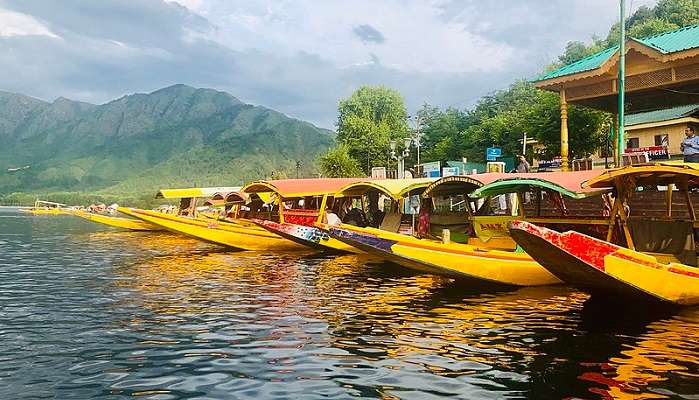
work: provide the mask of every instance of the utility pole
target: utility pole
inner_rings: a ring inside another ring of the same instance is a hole
[[[619,166],[622,166],[625,143],[624,116],[625,94],[625,0],[620,0],[620,35],[619,52],[618,85],[618,121],[617,144],[618,158]]]
[[[523,136],[522,155],[526,157],[526,151],[527,137],[527,133],[525,132],[524,131]]]

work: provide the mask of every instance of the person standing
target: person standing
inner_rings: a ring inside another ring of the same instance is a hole
[[[520,155],[518,158],[518,164],[516,168],[516,172],[519,173],[529,173],[530,171],[530,165],[524,156],[525,155]]]
[[[699,138],[696,134],[694,126],[688,126],[685,130],[686,138],[680,143],[680,148],[683,153],[684,157],[684,162],[689,162],[694,163],[699,162]]]

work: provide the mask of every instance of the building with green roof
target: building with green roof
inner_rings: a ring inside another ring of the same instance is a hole
[[[625,122],[627,145],[628,149],[662,146],[666,147],[670,156],[681,156],[680,144],[685,136],[685,129],[689,126],[699,126],[699,104],[691,104],[665,109],[627,115]]]
[[[689,106],[698,103],[699,97],[699,25],[692,25],[677,30],[643,38],[631,38],[626,41],[625,88],[625,108],[627,113],[639,115],[658,110],[665,110],[644,118],[653,118],[680,112],[682,106]],[[559,93],[561,101],[561,156],[565,170],[568,163],[568,104],[576,104],[615,113],[617,109],[619,57],[619,47],[615,46],[592,55],[576,62],[542,74],[534,81],[535,87]],[[625,128],[638,131],[643,124],[635,124]],[[668,136],[672,148],[673,136]]]

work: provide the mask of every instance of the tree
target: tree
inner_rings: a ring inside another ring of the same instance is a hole
[[[464,111],[449,109],[442,111],[426,105],[421,112],[425,117],[424,141],[426,160],[444,161],[458,159],[465,157],[473,161],[485,161],[486,148],[494,145],[501,148],[507,156],[521,153],[521,140],[525,132],[529,138],[535,138],[545,147],[538,157],[549,158],[560,154],[560,109],[559,100],[556,94],[536,89],[530,82],[519,81],[512,84],[508,89],[496,92],[481,99],[472,110]],[[570,151],[571,158],[584,157],[596,151],[602,141],[604,126],[609,117],[605,113],[581,107],[571,106],[569,111]]]
[[[660,0],[654,9],[655,14],[658,18],[666,21],[680,27],[696,24],[699,22],[699,0]]]
[[[333,148],[329,149],[327,153],[320,157],[320,168],[323,175],[327,177],[337,178],[340,177],[359,177],[364,175],[358,162],[350,156],[349,146],[345,144],[340,144]]]
[[[285,179],[289,178],[288,177],[285,171],[281,169],[276,169],[271,172],[269,179],[276,180]]]
[[[377,165],[387,165],[390,139],[403,139],[408,134],[407,111],[402,96],[395,90],[382,86],[362,86],[347,99],[343,99],[339,102],[337,128],[337,138],[339,142],[348,146],[348,153],[368,175],[371,167]]]
[[[642,38],[652,36],[657,34],[674,30],[679,28],[679,26],[669,21],[657,18],[652,18],[632,26],[628,31],[629,36],[636,38]]]

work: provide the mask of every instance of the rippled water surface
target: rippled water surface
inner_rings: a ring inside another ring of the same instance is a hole
[[[674,314],[656,314],[644,309],[619,310],[607,304],[596,304],[585,295],[560,286],[485,293],[445,279],[411,273],[361,257],[312,254],[234,253],[171,234],[120,232],[68,216],[33,217],[0,208],[0,399],[61,399],[128,398],[164,399],[373,398],[396,399],[476,398],[699,399],[699,309],[686,309]]]

